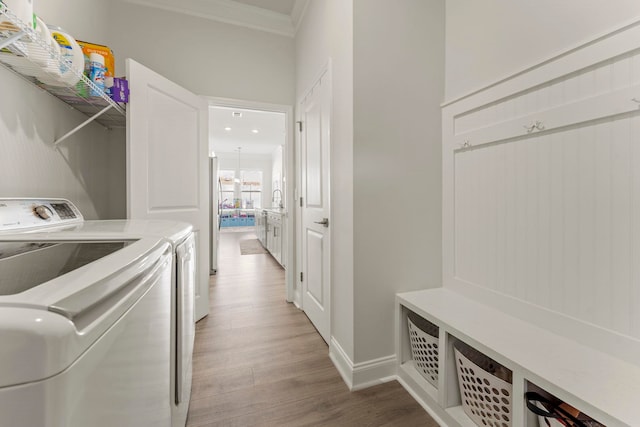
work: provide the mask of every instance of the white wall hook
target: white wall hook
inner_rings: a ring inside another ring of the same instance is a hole
[[[470,140],[465,140],[463,144],[462,145],[463,148],[467,148],[471,146],[470,142],[468,141]]]
[[[528,125],[523,125],[527,133],[531,133],[535,130],[544,130],[545,128],[544,123],[538,120],[534,122],[532,122]]]

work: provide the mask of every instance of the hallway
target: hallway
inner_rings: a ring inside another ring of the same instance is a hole
[[[438,426],[396,381],[353,393],[350,393],[328,356],[328,347],[302,312],[285,301],[284,271],[269,254],[240,255],[239,240],[256,237],[252,232],[221,232],[218,275],[211,276],[210,295],[210,315],[197,323],[194,356],[194,375],[188,427],[209,426]]]

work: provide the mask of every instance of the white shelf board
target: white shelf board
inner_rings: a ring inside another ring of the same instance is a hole
[[[447,409],[446,411],[456,422],[460,424],[460,427],[478,427],[468,416],[464,411],[462,406],[452,407]]]
[[[580,409],[606,425],[640,426],[640,367],[563,337],[487,306],[476,302],[448,289],[439,288],[398,294],[397,298],[399,303],[436,324],[511,369],[520,371],[525,378]]]
[[[438,402],[438,390],[422,376],[416,368],[413,360],[409,360],[401,365],[400,368],[406,376],[405,379],[408,377],[422,390],[431,397],[434,401]]]

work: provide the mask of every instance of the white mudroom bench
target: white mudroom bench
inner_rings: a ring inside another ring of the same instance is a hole
[[[469,94],[445,103],[442,109],[442,283],[425,284],[426,289],[396,295],[396,346],[397,376],[404,386],[447,427],[474,426],[461,404],[453,347],[459,340],[512,371],[512,399],[508,421],[495,417],[489,426],[537,427],[537,420],[525,406],[524,392],[542,390],[568,403],[608,427],[640,427],[640,192],[640,19],[625,24]],[[413,362],[408,329],[409,310],[439,327],[437,338],[420,337],[429,342],[424,361]],[[425,364],[431,370],[433,347],[438,342],[438,375],[420,375]]]
[[[565,401],[608,427],[625,426],[633,427],[640,426],[640,367],[629,362],[513,316],[491,306],[479,303],[456,292],[443,288],[397,294],[397,334],[398,376],[401,383],[432,413],[448,426],[476,426],[462,410],[453,352],[454,340],[461,340],[512,371],[513,375],[512,427],[537,427],[537,421],[525,406],[524,393],[534,385]],[[411,357],[407,324],[408,309],[439,327],[439,375],[437,388],[428,383],[419,373]]]

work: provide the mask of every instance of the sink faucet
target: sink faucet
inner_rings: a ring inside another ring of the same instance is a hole
[[[283,195],[281,190],[280,189],[276,189],[273,191],[272,198],[272,202],[275,202],[275,193],[278,192],[280,193],[279,204],[279,208],[283,209],[283,200],[282,202]]]

